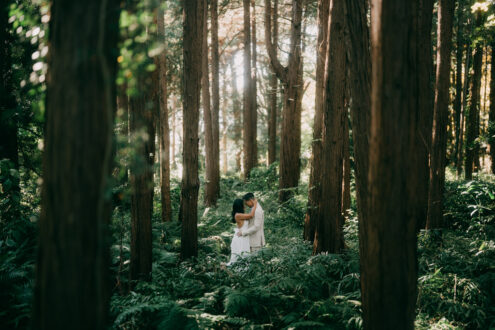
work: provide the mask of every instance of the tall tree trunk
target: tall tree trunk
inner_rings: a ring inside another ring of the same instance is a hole
[[[491,166],[491,170],[494,175],[495,173],[495,59],[494,55],[495,45],[495,41],[492,41],[491,46],[491,56],[490,93],[490,101],[489,118],[488,137],[490,148]]]
[[[227,66],[225,63],[223,66],[223,78],[224,76],[222,87],[222,91],[223,103],[221,112],[222,112],[222,153],[222,170],[223,174],[227,174],[228,170],[228,124],[227,111],[228,105],[227,82],[227,78],[226,80],[227,72]]]
[[[420,211],[421,212],[418,225],[418,230],[424,228],[426,224],[428,203],[429,175],[429,155],[431,148],[433,117],[433,87],[434,83],[433,66],[432,43],[431,37],[432,33],[432,24],[434,0],[419,0],[418,5],[418,16],[416,22],[416,33],[418,34],[417,61],[419,73],[417,76],[418,91],[419,95],[417,100],[419,111],[419,122],[417,140],[420,155],[417,159],[418,181],[420,192],[417,197],[421,206]]]
[[[430,229],[442,227],[443,213],[443,198],[445,179],[446,146],[447,140],[446,129],[448,117],[450,78],[450,68],[452,44],[452,33],[454,13],[454,4],[452,0],[440,0],[438,7],[437,60],[435,93],[434,116],[430,173],[428,208],[428,214],[426,228]]]
[[[51,7],[49,77],[47,85],[45,147],[43,155],[43,180],[34,310],[33,329],[107,329],[107,314],[110,295],[108,232],[108,226],[111,216],[110,202],[107,198],[113,153],[113,128],[116,105],[116,60],[119,20],[119,1],[107,1],[103,6],[100,1],[90,0],[83,2],[54,0]]]
[[[152,227],[151,223],[153,210],[153,170],[155,147],[155,141],[154,112],[156,103],[152,94],[154,86],[147,82],[146,73],[140,73],[139,84],[141,90],[139,94],[130,98],[130,129],[135,139],[143,135],[145,137],[141,140],[136,140],[136,155],[140,158],[137,162],[131,166],[131,174],[130,178],[132,194],[131,195],[131,245],[130,268],[130,280],[136,280],[140,279],[150,281],[151,279],[152,257]]]
[[[483,48],[480,42],[478,43],[475,49],[473,60],[473,75],[471,85],[471,89],[470,104],[467,123],[466,146],[465,171],[465,179],[471,181],[475,163],[475,159],[478,155],[479,146],[476,140],[479,136],[479,116],[480,94]],[[482,13],[478,11],[476,15],[476,27],[481,27],[483,23]]]
[[[175,160],[175,146],[176,144],[175,139],[177,123],[176,119],[177,115],[177,112],[179,108],[179,102],[177,98],[177,95],[173,94],[175,95],[172,98],[172,148],[170,157],[172,158],[172,168],[177,168],[177,164]]]
[[[459,144],[457,166],[457,176],[459,177],[462,172],[462,161],[464,157],[463,148],[464,150],[464,136],[466,124],[467,104],[467,99],[469,82],[471,78],[470,71],[472,52],[470,45],[470,42],[466,42],[466,62],[464,68],[464,78],[463,95],[461,111],[460,129]],[[470,32],[470,27],[468,32]]]
[[[203,65],[202,88],[202,98],[204,121],[206,162],[205,167],[206,171],[205,196],[205,206],[215,206],[219,195],[219,125],[218,117],[219,99],[218,81],[219,77],[218,72],[218,28],[217,21],[215,22],[216,32],[216,57],[213,53],[213,45],[212,45],[212,70],[215,69],[217,71],[212,73],[213,80],[212,81],[212,86],[213,98],[213,109],[211,104],[210,89],[209,67],[208,62],[208,6],[205,2],[204,14],[203,45],[203,54],[202,61]],[[215,38],[213,35],[214,13],[218,12],[216,6],[211,12],[212,16],[212,43]],[[216,5],[215,0],[213,0],[210,5]],[[216,59],[216,65],[213,64]]]
[[[322,252],[339,253],[343,248],[343,231],[342,196],[344,141],[346,113],[344,108],[345,100],[346,55],[345,48],[345,13],[344,2],[339,0],[331,0],[329,10],[324,90],[322,145],[321,191],[318,203],[319,209],[316,227],[313,252],[318,253]]]
[[[268,163],[271,164],[276,161],[276,151],[277,129],[277,114],[278,106],[277,102],[278,90],[278,80],[276,74],[272,67],[271,69],[269,84],[269,110],[268,134],[269,138],[268,153]],[[274,3],[271,14],[271,18],[273,23],[272,32],[272,41],[274,45],[278,45],[278,0],[275,0]],[[277,56],[277,48],[275,48],[274,51],[275,56]]]
[[[343,150],[343,173],[342,192],[343,190],[342,207],[343,219],[345,219],[346,212],[350,209],[351,203],[351,199],[350,184],[351,179],[350,156],[349,126],[348,115],[347,111],[348,107],[347,106],[344,108],[345,112],[344,128],[343,143],[344,141]]]
[[[160,171],[161,203],[161,217],[163,222],[172,220],[172,216],[170,190],[170,135],[168,105],[167,82],[167,73],[166,52],[164,51],[158,56],[157,67],[159,78],[159,90],[157,94],[159,98],[159,127]],[[164,14],[163,10],[159,9],[157,15],[157,21],[158,35],[160,43],[165,44],[165,35]]]
[[[211,205],[215,205],[220,194],[220,151],[219,128],[219,110],[220,106],[219,83],[219,53],[218,30],[218,0],[211,0],[210,8],[211,12],[211,52],[212,84],[212,107],[211,112],[212,120],[213,150],[211,186],[211,198],[208,198]]]
[[[250,0],[243,0],[244,12],[244,31],[243,35],[244,41],[244,75],[243,112],[243,127],[244,173],[244,177],[247,179],[252,168],[256,166],[257,159],[256,150],[256,128],[253,124],[253,112],[255,108],[253,97],[253,89],[254,87],[252,73],[252,58],[251,31]]]
[[[423,206],[418,199],[418,194],[422,193],[417,159],[424,156],[417,143],[421,122],[419,118],[418,99],[418,76],[417,59],[418,35],[415,30],[419,1],[372,0],[371,26],[372,25],[372,57],[371,130],[369,168],[369,195],[367,217],[361,223],[363,227],[361,241],[361,278],[364,329],[414,329],[415,305],[417,294],[417,267],[416,250],[417,224],[423,211]]]
[[[204,0],[197,1],[183,1],[183,25],[184,29],[183,44],[183,61],[184,75],[182,92],[183,98],[183,171],[181,195],[180,218],[182,223],[181,244],[181,258],[186,259],[197,255],[198,251],[197,222],[199,181],[198,172],[198,152],[199,104],[202,71],[201,62],[204,48],[197,45],[202,45],[204,36],[203,32],[204,6],[206,5]]]
[[[457,168],[458,163],[459,155],[458,157],[459,152],[460,138],[461,133],[460,124],[462,101],[462,66],[464,45],[463,34],[463,22],[464,24],[463,15],[464,7],[462,1],[457,1],[458,7],[457,14],[458,12],[457,19],[458,19],[457,26],[456,39],[457,37],[456,46],[456,73],[455,88],[454,113],[455,135],[454,162]]]
[[[354,149],[355,167],[356,194],[359,225],[360,255],[361,269],[369,267],[366,259],[368,255],[367,245],[368,243],[365,222],[368,218],[368,202],[369,190],[368,183],[370,130],[371,124],[371,62],[369,29],[367,24],[368,0],[346,0],[346,19],[348,31],[347,46],[349,50],[350,76],[350,94],[351,98],[350,109]],[[361,286],[364,296],[365,278],[361,277]]]
[[[321,162],[322,146],[323,115],[324,101],[324,93],[325,63],[327,48],[328,23],[330,0],[320,0],[318,3],[318,29],[316,73],[315,104],[315,110],[313,132],[311,169],[308,192],[308,207],[305,219],[303,238],[308,241],[313,242],[314,238],[318,213],[318,201],[320,200],[321,188],[321,176],[322,166]]]
[[[231,62],[230,65],[231,69],[232,85],[232,100],[233,104],[234,124],[234,141],[237,151],[235,156],[236,160],[236,171],[239,172],[241,171],[241,164],[242,150],[241,141],[242,135],[241,112],[240,98],[237,83],[237,74],[234,53],[231,58]]]
[[[292,18],[290,44],[289,58],[287,67],[282,66],[275,53],[275,46],[272,42],[271,15],[271,5],[269,0],[265,0],[265,41],[271,65],[284,87],[283,117],[280,152],[279,199],[280,202],[286,202],[292,195],[292,189],[298,186],[300,174],[301,119],[301,108],[299,105],[303,90],[299,87],[302,81],[301,62],[301,37],[303,0],[292,0]]]
[[[251,18],[251,45],[252,49],[251,56],[251,85],[252,102],[251,104],[252,108],[250,113],[251,117],[251,121],[252,133],[253,135],[252,140],[254,144],[253,149],[254,156],[252,161],[253,163],[253,167],[256,166],[258,161],[257,156],[258,152],[257,139],[257,77],[257,46],[256,23],[256,0],[251,0],[252,13]]]

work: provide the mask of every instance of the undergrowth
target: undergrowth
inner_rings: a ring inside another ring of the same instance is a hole
[[[112,224],[113,239],[111,272],[114,286],[110,307],[110,329],[204,329],[273,328],[308,329],[313,328],[362,329],[358,245],[358,227],[355,210],[351,210],[345,225],[346,252],[340,255],[325,254],[312,256],[312,247],[301,239],[307,199],[307,187],[303,186],[294,192],[294,197],[282,205],[278,204],[277,177],[276,166],[255,168],[249,182],[245,183],[234,176],[223,178],[221,182],[222,197],[215,208],[205,209],[201,202],[203,198],[201,191],[198,229],[199,241],[199,258],[183,262],[179,261],[180,241],[180,225],[177,220],[180,191],[180,184],[176,179],[172,181],[173,222],[161,223],[158,191],[155,195],[155,211],[153,217],[153,263],[152,282],[133,282],[132,289],[128,280],[130,229],[129,206],[124,203],[115,208]],[[495,184],[489,180],[465,182],[452,180],[447,182],[445,208],[445,230],[421,232],[418,237],[418,291],[416,329],[487,329],[495,327]],[[3,217],[0,241],[0,328],[25,328],[29,327],[32,308],[36,238],[36,210],[22,207],[17,218],[8,222]],[[230,268],[223,265],[229,258],[233,227],[230,221],[231,202],[247,192],[254,192],[265,211],[265,233],[267,245],[260,253],[243,259]]]

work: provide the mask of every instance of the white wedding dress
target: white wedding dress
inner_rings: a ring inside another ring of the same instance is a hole
[[[240,229],[236,226],[234,230],[234,233],[231,245],[231,256],[230,260],[227,264],[228,267],[233,264],[241,256],[245,256],[250,253],[250,245],[249,236],[237,236],[238,231],[240,230],[244,232],[248,229],[248,220],[244,220],[243,226]]]

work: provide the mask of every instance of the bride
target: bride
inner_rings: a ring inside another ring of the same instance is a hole
[[[248,220],[254,217],[255,212],[257,205],[256,199],[254,202],[254,205],[251,210],[249,214],[244,214],[244,201],[241,199],[236,199],[233,204],[232,218],[232,222],[237,224],[234,233],[231,245],[231,256],[230,261],[225,265],[229,266],[236,262],[239,256],[249,254],[250,252],[250,247],[249,236],[237,236],[238,230],[245,231],[248,229]]]

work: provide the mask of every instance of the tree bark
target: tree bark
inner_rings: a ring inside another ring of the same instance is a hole
[[[462,96],[463,98],[462,89],[462,67],[464,46],[463,33],[463,26],[464,22],[463,17],[464,6],[462,1],[457,1],[458,5],[457,26],[456,39],[457,37],[456,46],[456,63],[455,98],[453,107],[454,107],[455,144],[454,149],[454,162],[457,168],[458,165],[461,128],[460,126],[461,122]]]
[[[277,129],[277,114],[278,106],[277,102],[278,90],[278,82],[276,74],[272,67],[271,69],[269,85],[269,91],[270,95],[269,100],[269,111],[268,134],[269,138],[268,153],[268,163],[273,164],[276,160],[276,151]],[[271,19],[273,23],[272,30],[272,41],[274,45],[278,45],[278,0],[275,0],[274,3],[271,14]],[[277,56],[277,47],[274,50],[274,55]]]
[[[432,24],[434,0],[419,0],[418,5],[418,15],[415,23],[417,24],[416,31],[418,40],[417,57],[419,74],[417,76],[418,91],[419,95],[417,101],[419,110],[419,134],[417,135],[417,143],[421,156],[417,158],[418,180],[420,192],[418,197],[421,208],[420,222],[418,224],[418,230],[424,228],[426,224],[428,203],[429,175],[429,156],[431,148],[433,117],[433,89],[434,83],[433,66],[432,43],[431,37],[432,33]]]
[[[372,55],[371,132],[369,166],[369,194],[367,216],[362,222],[361,253],[361,278],[363,317],[364,329],[414,329],[415,305],[417,294],[417,267],[416,250],[417,224],[423,211],[418,195],[422,192],[418,174],[418,159],[424,156],[417,143],[421,122],[419,118],[418,99],[418,76],[420,72],[417,59],[418,35],[415,30],[419,1],[372,0],[371,24]]]
[[[232,87],[232,100],[233,104],[234,124],[234,141],[237,151],[235,156],[236,158],[236,171],[239,172],[241,171],[241,163],[242,151],[241,140],[242,136],[241,111],[240,98],[238,90],[237,81],[237,74],[235,60],[235,56],[232,54],[230,66],[231,67]]]
[[[460,130],[459,145],[457,167],[457,176],[460,177],[462,170],[462,162],[464,155],[463,151],[464,147],[464,139],[466,123],[467,105],[467,99],[469,82],[471,78],[470,74],[470,70],[472,53],[470,42],[466,42],[466,62],[464,68],[464,78],[463,95],[461,113]],[[468,35],[470,32],[468,30]]]
[[[321,162],[322,146],[323,115],[324,101],[324,93],[325,63],[327,48],[328,23],[330,0],[320,0],[318,3],[318,28],[316,74],[315,103],[315,110],[313,132],[311,169],[308,192],[308,207],[305,219],[303,238],[308,241],[313,242],[314,238],[318,213],[318,201],[320,200],[321,188],[321,176],[322,166]]]
[[[491,166],[491,170],[494,175],[495,173],[495,59],[494,55],[495,45],[495,41],[492,41],[491,46],[491,67],[490,94],[489,123],[488,131],[489,139],[488,137],[490,148]]]
[[[218,30],[218,0],[211,0],[210,8],[211,12],[211,51],[212,83],[212,106],[211,113],[212,119],[213,153],[211,176],[209,184],[211,185],[211,197],[207,198],[209,202],[207,205],[216,205],[218,197],[220,196],[220,150],[219,127],[219,111],[220,106],[219,83],[219,53]]]
[[[342,207],[343,219],[345,220],[346,213],[350,209],[351,203],[351,194],[350,189],[351,179],[350,156],[350,151],[349,130],[349,126],[347,110],[347,105],[344,109],[345,113],[344,128],[343,143],[344,141],[343,150],[343,176],[342,191],[343,189]]]
[[[303,90],[299,87],[302,82],[301,61],[301,37],[303,0],[292,0],[292,18],[289,59],[287,67],[282,66],[275,53],[275,47],[272,41],[271,30],[271,6],[269,0],[265,0],[265,41],[271,65],[284,87],[283,116],[281,140],[280,153],[279,188],[279,202],[286,202],[293,194],[292,190],[298,186],[300,174],[301,119],[301,107],[299,106]]]
[[[183,171],[181,196],[180,219],[182,223],[181,244],[181,258],[185,259],[197,256],[198,250],[197,221],[197,208],[199,184],[198,170],[199,166],[198,154],[199,102],[202,72],[201,67],[201,60],[204,55],[201,47],[197,46],[203,44],[203,32],[204,8],[205,4],[204,0],[196,1],[183,1],[183,25],[184,29],[183,44],[183,66],[184,70],[183,89],[183,109],[184,113],[183,120]]]
[[[479,115],[480,95],[482,62],[483,50],[482,44],[478,43],[476,46],[473,61],[473,75],[471,85],[470,105],[468,114],[466,139],[465,176],[466,180],[471,180],[475,162],[475,158],[478,157],[478,152],[479,146],[476,140],[479,136]],[[478,12],[476,18],[476,26],[481,27],[483,23],[483,18],[481,12]]]
[[[443,219],[443,198],[445,179],[446,153],[447,135],[446,135],[448,115],[450,79],[450,58],[452,47],[452,33],[454,13],[454,2],[450,0],[440,0],[438,5],[437,62],[435,93],[434,116],[430,173],[428,208],[428,213],[426,229],[442,228]]]
[[[43,156],[43,179],[35,294],[33,317],[33,329],[106,329],[110,293],[108,231],[108,224],[111,218],[110,202],[107,198],[112,165],[114,114],[116,110],[116,60],[119,25],[119,1],[107,1],[103,6],[100,1],[90,0],[83,2],[54,0],[51,7],[50,36],[49,79],[47,83],[45,145]]]
[[[223,103],[221,111],[222,115],[222,146],[223,150],[222,155],[222,171],[224,175],[228,173],[228,124],[227,111],[228,105],[227,82],[227,78],[226,80],[227,72],[227,66],[225,63],[223,66],[223,78],[224,76],[222,87],[222,91]]]
[[[163,222],[172,220],[172,215],[170,191],[170,135],[169,122],[167,82],[167,71],[166,52],[164,51],[158,56],[157,66],[159,82],[159,90],[157,94],[159,98],[159,129],[160,171],[161,203],[161,217]],[[157,15],[157,22],[158,36],[160,43],[165,44],[165,36],[164,13],[160,8]]]
[[[206,155],[205,164],[206,173],[205,192],[205,206],[215,206],[219,195],[219,128],[218,113],[219,109],[218,58],[218,23],[213,16],[217,11],[216,2],[213,0],[211,6],[216,5],[211,10],[212,54],[212,71],[216,70],[212,75],[212,87],[213,99],[210,95],[210,84],[208,58],[208,6],[205,2],[203,29],[203,52],[202,63],[203,67],[202,84],[202,99],[204,120],[205,142],[205,151]],[[216,39],[216,48],[212,45]],[[214,36],[214,28],[216,28],[216,36]],[[216,50],[216,56],[212,53]]]
[[[343,249],[343,231],[342,196],[344,141],[346,115],[344,107],[345,101],[345,84],[346,68],[344,1],[331,0],[329,10],[326,55],[323,114],[322,148],[321,193],[318,202],[319,208],[313,250],[314,254],[323,252],[338,253]]]
[[[367,240],[365,228],[365,219],[368,219],[368,201],[369,189],[368,184],[370,129],[371,125],[371,69],[370,36],[367,20],[368,4],[368,0],[346,0],[346,19],[348,31],[347,46],[349,50],[350,76],[350,88],[351,100],[350,107],[354,149],[357,210],[358,214],[361,263],[361,269],[366,266],[364,258],[367,254]],[[361,278],[362,288],[364,288],[363,278]]]
[[[153,85],[149,83],[149,77],[144,77],[149,73],[140,73],[138,78],[140,89],[139,95],[130,98],[130,129],[134,137],[136,145],[135,148],[138,161],[131,166],[130,176],[131,190],[131,242],[130,275],[130,280],[151,280],[152,256],[152,233],[151,224],[153,209],[153,170],[155,147],[155,130],[154,123],[155,115],[154,111],[157,104],[153,95]],[[142,140],[137,140],[142,136]]]
[[[256,24],[256,4],[255,0],[251,0],[252,13],[251,18],[251,45],[252,49],[251,54],[251,71],[251,91],[252,95],[251,98],[252,102],[251,104],[252,108],[250,113],[251,117],[251,123],[253,138],[252,136],[254,155],[252,160],[253,164],[253,167],[257,166],[258,161],[257,156],[258,152],[257,139],[257,77],[257,47]]]
[[[172,111],[172,119],[171,117],[172,125],[172,143],[171,150],[172,166],[174,169],[178,167],[177,166],[175,159],[176,151],[176,116],[178,109],[178,100],[176,95],[174,94],[172,98],[172,102],[173,106]]]
[[[255,102],[253,99],[253,89],[254,87],[252,73],[252,60],[251,29],[250,0],[243,0],[244,12],[244,61],[243,66],[244,64],[243,108],[243,126],[244,174],[245,179],[249,178],[249,173],[256,165],[257,160],[256,149],[256,128],[253,124],[253,111],[255,111]]]

